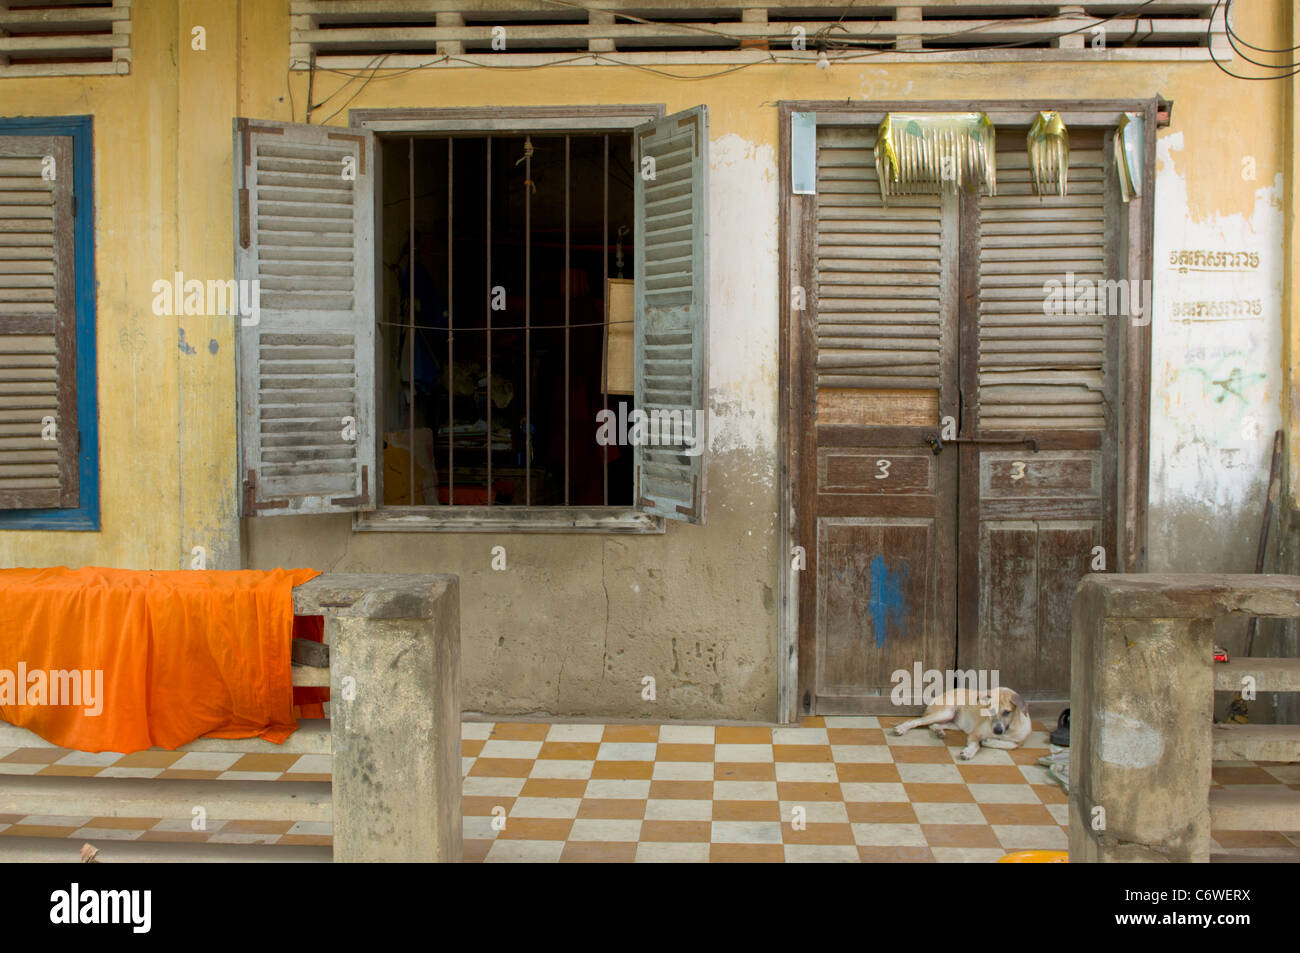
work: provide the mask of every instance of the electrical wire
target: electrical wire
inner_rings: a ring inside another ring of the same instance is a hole
[[[385,54],[374,68],[371,73],[370,77],[366,79],[351,97],[331,115],[321,122],[322,125],[326,124],[333,118],[345,109],[360,95],[374,78],[383,64],[391,54]]]
[[[1246,41],[1236,34],[1231,25],[1231,12],[1232,0],[1228,0],[1225,7],[1225,26],[1227,34],[1230,38],[1234,38],[1243,45],[1257,52],[1274,53],[1293,53],[1300,49],[1300,45],[1287,48],[1276,49],[1259,47]]]
[[[1295,63],[1283,64],[1268,63],[1253,59],[1238,47],[1239,38],[1231,28],[1229,22],[1231,15],[1231,0],[1224,5],[1225,33],[1229,44],[1237,56],[1249,63],[1267,69],[1281,70],[1294,68]],[[1258,52],[1252,45],[1243,44]],[[1273,52],[1291,52],[1289,51],[1269,51]]]
[[[1300,68],[1296,68],[1294,64],[1279,65],[1271,68],[1290,71],[1284,73],[1268,76],[1248,76],[1236,73],[1226,68],[1215,55],[1212,43],[1212,28],[1214,19],[1223,4],[1223,0],[1216,0],[1215,7],[1208,22],[1206,31],[1207,45],[1211,59],[1221,72],[1234,78],[1249,81],[1270,81],[1287,79],[1300,74]],[[1224,21],[1226,27],[1228,19],[1228,12],[1232,0],[1228,0],[1228,4],[1224,9]]]

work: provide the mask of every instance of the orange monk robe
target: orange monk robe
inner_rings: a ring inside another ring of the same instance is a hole
[[[61,568],[0,570],[0,719],[29,729],[54,745],[92,752],[132,752],[155,746],[172,749],[206,735],[227,738],[261,737],[279,744],[295,730],[290,655],[293,626],[292,589],[320,574],[312,569],[257,571],[136,571],[94,567],[72,570]],[[46,698],[35,698],[32,690],[44,678]],[[15,684],[20,667],[25,670],[27,685]],[[68,673],[78,671],[82,685],[75,686]],[[103,697],[86,698],[100,683]],[[78,686],[83,697],[69,698]]]

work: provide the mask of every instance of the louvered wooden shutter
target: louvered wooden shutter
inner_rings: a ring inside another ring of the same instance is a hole
[[[71,137],[63,136],[0,136],[0,509],[77,507],[79,494],[76,376],[73,174]]]
[[[1023,137],[1004,134],[999,136],[997,196],[978,199],[979,369],[979,429],[1037,432],[1044,429],[1101,430],[1106,426],[1103,393],[1106,321],[1128,321],[1127,315],[1045,314],[1046,283],[1054,280],[1069,289],[1071,274],[1074,282],[1098,282],[1106,277],[1106,168],[1100,132],[1072,133],[1067,196],[1034,194]]]
[[[375,507],[375,408],[373,198],[374,136],[368,132],[240,119],[235,128],[236,278],[260,283],[260,320],[256,325],[239,322],[241,471],[244,515],[335,512]]]
[[[709,283],[707,178],[709,137],[706,107],[700,106],[636,128],[634,136],[637,171],[635,178],[635,406],[646,413],[681,414],[693,430],[699,454],[682,453],[683,446],[635,446],[636,504],[640,511],[694,523],[703,523],[707,445],[707,319]],[[695,420],[704,422],[696,431]]]
[[[941,369],[941,315],[946,277],[942,253],[942,197],[937,194],[892,197],[884,208],[874,162],[875,127],[819,127],[818,133],[816,246],[817,388],[908,389],[939,390]]]

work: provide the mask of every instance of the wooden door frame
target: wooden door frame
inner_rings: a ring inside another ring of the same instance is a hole
[[[879,123],[889,111],[983,111],[999,126],[1030,125],[1040,110],[1060,111],[1068,128],[1114,129],[1124,112],[1142,113],[1145,123],[1142,195],[1132,197],[1123,230],[1128,279],[1153,280],[1155,149],[1157,126],[1167,125],[1172,104],[1158,97],[1127,100],[1014,101],[1002,100],[942,101],[781,101],[779,105],[779,408],[778,433],[781,487],[779,505],[779,713],[782,721],[793,722],[808,712],[815,692],[815,631],[800,628],[800,601],[815,589],[816,580],[795,567],[795,546],[802,546],[806,554],[816,554],[815,528],[801,511],[816,480],[815,430],[812,416],[813,356],[800,352],[815,311],[813,272],[817,196],[792,193],[791,117],[794,112],[816,112],[818,126]],[[1146,566],[1152,314],[1142,326],[1128,321],[1120,341],[1121,408],[1116,539],[1119,547],[1115,566],[1122,572],[1142,572]],[[797,285],[805,289],[807,305],[801,312],[792,308],[792,291]]]

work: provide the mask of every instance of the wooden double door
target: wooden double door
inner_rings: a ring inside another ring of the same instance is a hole
[[[897,712],[889,697],[902,672],[982,669],[1029,698],[1061,698],[1069,693],[1069,612],[1077,580],[1090,570],[1115,568],[1117,351],[1125,317],[1095,312],[1077,290],[1118,274],[1122,260],[1119,204],[1107,132],[1084,133],[1072,141],[1068,195],[1038,197],[1030,182],[1024,130],[999,131],[997,196],[958,193],[881,198],[873,159],[874,127],[819,129],[817,191],[802,225],[813,249],[812,293],[796,334],[805,372],[797,377],[795,400],[805,422],[798,455],[797,526],[807,565],[798,578],[801,663],[801,712]]]

